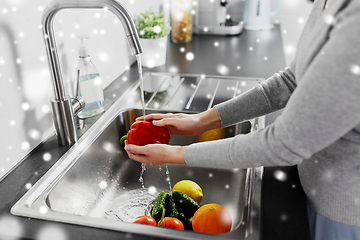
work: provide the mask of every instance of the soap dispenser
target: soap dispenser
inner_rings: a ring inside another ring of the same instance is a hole
[[[103,105],[104,99],[102,83],[102,80],[96,68],[92,62],[88,53],[87,49],[84,44],[84,39],[90,39],[90,36],[82,35],[77,37],[80,37],[81,44],[78,50],[79,58],[78,64],[76,70],[76,79],[75,84],[79,84],[73,88],[79,91],[74,95],[80,95],[85,101],[85,107],[80,113],[79,111],[78,117],[82,119],[94,116],[104,111],[104,107]]]

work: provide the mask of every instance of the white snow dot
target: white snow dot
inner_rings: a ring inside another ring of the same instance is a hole
[[[274,177],[278,180],[283,182],[284,181],[288,178],[287,177],[286,173],[284,173],[284,172],[280,170],[276,170],[274,173]]]
[[[50,111],[50,109],[48,105],[44,105],[41,107],[41,111],[46,114],[47,113],[51,112]]]
[[[15,60],[17,61],[16,62],[17,64],[21,64],[22,62],[23,61],[19,58]]]
[[[108,62],[110,58],[108,54],[105,52],[102,51],[98,53],[98,57],[100,61],[104,62]]]
[[[180,50],[180,52],[185,52],[185,48],[183,47],[181,47]]]
[[[294,184],[292,184],[292,188],[296,188],[296,185]]]
[[[153,27],[153,31],[156,33],[160,33],[161,31],[161,27],[157,25]]]
[[[355,64],[352,64],[350,67],[350,71],[355,75],[359,76],[360,74],[360,66]]]
[[[303,17],[299,17],[298,19],[298,23],[301,24],[302,24],[306,21],[305,20]]]
[[[16,125],[16,121],[15,120],[11,120],[10,122],[10,126],[15,126]]]
[[[43,6],[39,5],[37,9],[38,9],[39,12],[42,12],[44,10]]]
[[[266,56],[264,56],[264,60],[267,61],[268,59],[268,57]]]
[[[4,233],[8,234],[9,239],[19,239],[19,236],[21,236],[23,232],[23,226],[20,220],[19,219],[7,214],[2,214],[2,216],[0,218],[0,233]]]
[[[210,99],[212,95],[211,94],[207,94],[206,97],[208,99]]]
[[[122,81],[126,82],[127,81],[127,77],[125,75],[122,79]]]
[[[26,102],[24,102],[24,104],[23,102],[21,106],[22,110],[27,111],[30,109],[30,104]]]
[[[288,217],[287,214],[281,214],[280,218],[282,222],[283,220],[283,222],[287,221]]]
[[[209,178],[212,178],[214,176],[212,175],[214,174],[210,173],[208,174]]]
[[[50,224],[46,224],[48,225],[43,226],[39,229],[38,230],[37,234],[36,239],[41,240],[46,240],[50,239],[55,240],[68,240],[69,238],[66,232],[63,228],[56,225]]]
[[[292,45],[287,45],[284,50],[285,50],[286,55],[287,54],[291,54],[295,52],[295,47]]]
[[[169,72],[172,73],[177,73],[178,72],[178,68],[176,66],[173,66],[169,67]]]
[[[241,66],[237,66],[237,69],[240,70],[241,68]]]
[[[32,139],[36,140],[40,138],[40,133],[39,131],[34,129],[30,129],[28,132],[28,134]]]
[[[217,47],[219,46],[219,42],[215,41],[217,42],[214,42],[214,46]]]
[[[103,29],[100,30],[100,35],[105,35],[106,33],[107,32]]]
[[[226,186],[225,184],[225,189],[229,189],[230,186],[227,184]]]
[[[52,157],[50,153],[44,153],[43,156],[43,160],[47,162],[50,161]]]
[[[3,57],[1,55],[0,60],[0,65],[4,65],[5,63],[5,61]]]
[[[39,212],[42,214],[46,214],[48,212],[48,208],[46,206],[42,206],[39,208]]]
[[[151,194],[155,194],[157,191],[156,187],[152,186],[151,185],[148,189],[148,193]]]
[[[2,12],[3,14],[7,14],[8,13],[8,9],[4,8],[3,8]]]
[[[101,16],[102,15],[98,12],[96,13],[95,14],[95,18],[100,18]]]
[[[22,32],[20,32],[19,35],[20,38],[22,38],[26,35]]]
[[[230,72],[230,70],[227,66],[220,64],[217,66],[217,70],[220,74],[224,75],[228,75]]]
[[[203,30],[205,32],[209,31],[208,30],[208,27],[204,27]]]
[[[260,43],[260,39],[256,39],[256,42],[259,43]]]
[[[328,14],[324,16],[323,19],[326,24],[333,25],[336,23],[336,19],[334,18],[335,17],[329,14]]]
[[[39,60],[42,62],[45,61],[45,56],[40,56]]]
[[[287,30],[284,29],[283,32],[285,35],[287,32]]]
[[[25,187],[26,189],[30,189],[32,186],[32,184],[30,183],[26,183]]]
[[[80,27],[80,25],[79,24],[75,24],[74,27],[75,29],[79,29]]]
[[[99,187],[102,189],[105,189],[107,186],[108,185],[106,181],[102,181],[99,183]]]
[[[60,31],[59,33],[58,31],[58,36],[61,37],[65,36],[64,35],[64,33]]]
[[[249,50],[252,51],[253,51],[253,47],[249,47]]]
[[[21,145],[21,150],[24,150],[25,151],[29,149],[30,147],[30,143],[26,141],[24,142],[22,142]]]
[[[192,61],[194,58],[194,54],[192,52],[188,52],[186,55],[186,59],[189,61]]]

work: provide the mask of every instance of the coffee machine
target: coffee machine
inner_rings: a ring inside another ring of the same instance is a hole
[[[239,10],[243,7],[238,5],[244,4],[242,0],[199,0],[193,5],[195,13],[193,16],[193,33],[197,34],[212,35],[235,35],[240,34],[243,29],[243,24],[241,18],[242,12]],[[233,11],[238,8],[239,12]],[[232,5],[236,5],[236,7],[230,6]]]

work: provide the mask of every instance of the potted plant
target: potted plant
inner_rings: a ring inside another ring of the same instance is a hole
[[[166,58],[166,52],[169,30],[166,26],[164,15],[163,13],[158,13],[151,11],[147,11],[142,13],[135,19],[135,23],[140,39],[143,48],[143,52],[141,55],[142,65],[146,67],[155,67],[160,66],[165,64]]]

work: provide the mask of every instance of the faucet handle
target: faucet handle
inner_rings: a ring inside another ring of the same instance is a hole
[[[72,98],[71,99],[71,103],[74,115],[77,115],[79,112],[85,108],[85,100],[80,96],[76,96]]]

